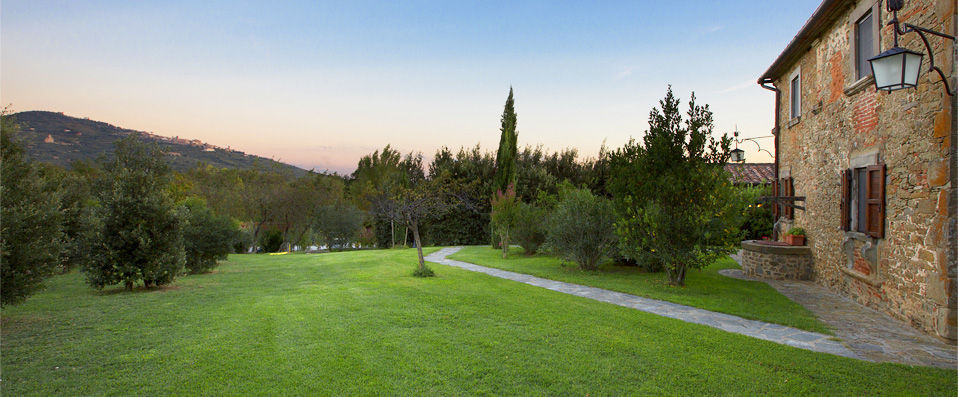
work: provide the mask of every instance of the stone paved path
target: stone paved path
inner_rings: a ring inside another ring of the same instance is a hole
[[[739,317],[659,300],[644,298],[628,294],[580,285],[556,281],[449,259],[445,257],[459,251],[461,247],[440,249],[426,257],[427,261],[461,268],[556,291],[618,305],[684,321],[708,326],[731,332],[808,350],[855,358],[861,358],[842,343],[832,340],[832,336],[797,329],[780,325],[745,319]]]
[[[901,321],[867,307],[811,281],[780,280],[767,280],[748,277],[739,269],[726,269],[719,272],[730,277],[765,282],[787,297],[807,308],[827,326],[854,352],[863,359],[880,362],[894,362],[912,365],[920,365],[954,369],[958,368],[958,352],[955,345],[950,345],[935,337],[923,334]]]

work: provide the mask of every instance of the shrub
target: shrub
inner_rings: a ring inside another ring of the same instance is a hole
[[[742,189],[743,207],[743,218],[741,224],[742,238],[748,240],[758,240],[772,235],[772,228],[774,221],[771,206],[759,202],[759,198],[770,194],[768,187],[748,187]]]
[[[345,202],[338,202],[338,203],[321,208],[314,227],[322,237],[329,250],[332,251],[334,247],[338,247],[342,249],[349,248],[356,239],[362,227],[363,220],[365,215],[362,211],[353,205]]]
[[[526,255],[534,255],[546,239],[545,222],[547,213],[544,209],[531,204],[519,203],[516,216],[516,223],[512,234],[517,243],[524,249]]]
[[[113,161],[105,165],[104,185],[99,189],[101,206],[97,208],[102,221],[94,259],[84,269],[89,283],[97,289],[122,282],[129,291],[136,281],[142,281],[145,287],[157,286],[170,283],[181,270],[185,259],[182,236],[182,219],[176,210],[169,192],[170,180],[169,168],[158,146],[141,142],[135,134],[117,142]]]
[[[283,236],[281,231],[275,230],[269,230],[264,232],[261,238],[260,242],[263,252],[271,253],[279,251],[283,243]]]
[[[185,212],[184,243],[186,258],[185,267],[192,274],[207,272],[217,265],[217,260],[226,259],[231,250],[234,241],[238,240],[239,232],[237,228],[229,217],[216,215],[208,208],[203,200],[196,198],[191,198],[184,201],[183,208]]]
[[[582,269],[591,270],[596,269],[603,258],[610,254],[616,240],[614,232],[614,225],[615,219],[611,204],[607,199],[595,196],[586,189],[572,189],[561,192],[561,199],[549,218],[548,225],[547,242],[554,252],[565,259],[577,262]]]
[[[510,185],[505,192],[498,191],[492,201],[492,210],[491,219],[492,229],[499,238],[499,243],[502,249],[503,255],[503,259],[507,257],[511,232],[515,229],[517,218],[519,202],[516,196],[513,185]]]
[[[18,127],[7,115],[0,113],[0,182],[0,250],[0,303],[5,305],[19,303],[41,288],[43,280],[54,273],[63,247],[59,201],[55,193],[47,190],[42,176],[35,165],[27,160],[19,143],[13,140]]]
[[[794,227],[790,229],[789,229],[786,235],[801,236],[805,236],[805,232],[803,228],[799,227]]]
[[[431,277],[435,276],[434,271],[430,268],[429,267],[424,265],[416,268],[413,273],[413,276],[418,277]]]
[[[610,178],[606,187],[614,198],[619,217],[616,226],[622,252],[626,256],[663,264],[673,285],[683,286],[688,269],[702,268],[720,257],[732,252],[740,239],[741,201],[723,168],[729,156],[730,137],[713,137],[712,113],[707,106],[696,105],[694,95],[689,103],[688,117],[684,120],[679,109],[679,100],[674,97],[670,87],[664,99],[660,101],[660,109],[654,107],[649,117],[649,127],[641,143],[632,140],[610,156]]]

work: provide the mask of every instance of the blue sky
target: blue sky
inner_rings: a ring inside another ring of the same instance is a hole
[[[753,84],[819,4],[815,1],[563,2],[426,1],[248,2],[9,1],[2,2],[0,21],[0,100],[18,110],[53,110],[165,135],[195,138],[319,170],[352,171],[359,157],[389,143],[403,151],[422,151],[428,158],[439,147],[481,146],[492,151],[497,143],[499,118],[509,86],[515,87],[520,145],[541,144],[551,150],[575,146],[583,156],[594,156],[604,140],[612,148],[644,133],[649,112],[671,83],[677,96],[686,101],[692,91],[714,111],[717,131],[730,133],[736,125],[745,136],[768,135],[773,123],[773,94]],[[748,161],[771,161],[748,143]],[[771,139],[759,141],[771,150]]]

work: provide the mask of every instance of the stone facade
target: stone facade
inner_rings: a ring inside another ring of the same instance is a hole
[[[947,95],[937,73],[928,72],[928,55],[923,62],[918,88],[890,92],[876,92],[871,76],[856,81],[851,58],[854,35],[854,12],[875,5],[875,1],[825,2],[803,29],[796,41],[818,21],[819,30],[788,58],[784,52],[763,78],[779,90],[777,152],[779,178],[792,177],[795,196],[806,196],[805,211],[795,210],[793,219],[779,219],[779,231],[796,225],[804,228],[814,261],[814,278],[818,283],[847,295],[861,303],[897,317],[930,334],[953,340],[958,339],[956,281],[958,270],[956,224],[956,159],[955,98]],[[870,164],[885,164],[884,238],[873,238],[863,233],[842,231],[842,170]],[[956,0],[907,0],[898,20],[950,34],[956,34]],[[936,63],[954,83],[956,50],[954,42],[929,35]],[[893,47],[893,28],[885,25],[892,17],[881,5],[870,9],[879,10],[879,53]],[[801,73],[801,110],[798,118],[790,117],[790,76]],[[899,46],[927,54],[917,33],[901,35]],[[830,12],[820,12],[828,5]]]
[[[764,244],[760,241],[750,241],[742,241],[741,265],[745,274],[749,276],[777,280],[811,280],[813,276],[813,261],[811,251],[807,246],[779,246]]]

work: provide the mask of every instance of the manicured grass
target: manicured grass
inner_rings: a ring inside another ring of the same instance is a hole
[[[688,273],[685,287],[675,287],[668,284],[666,273],[647,273],[636,267],[616,266],[610,263],[603,264],[598,271],[583,271],[576,265],[548,255],[525,256],[521,248],[510,248],[508,259],[503,259],[501,250],[483,246],[471,246],[448,257],[453,259],[554,280],[602,288],[649,298],[658,299],[738,316],[828,334],[832,334],[810,311],[785,297],[765,283],[730,278],[719,274],[719,270],[738,267],[737,263],[729,257],[701,270],[693,270]]]
[[[48,289],[20,305],[2,310],[2,395],[474,395],[613,395],[636,394],[692,395],[795,394],[953,394],[956,388],[955,371],[870,363],[802,350],[441,265],[431,265],[439,277],[425,279],[413,278],[414,250],[384,250],[310,255],[234,255],[213,274],[185,277],[164,291],[96,292],[84,286],[81,275],[71,274],[51,279]]]

